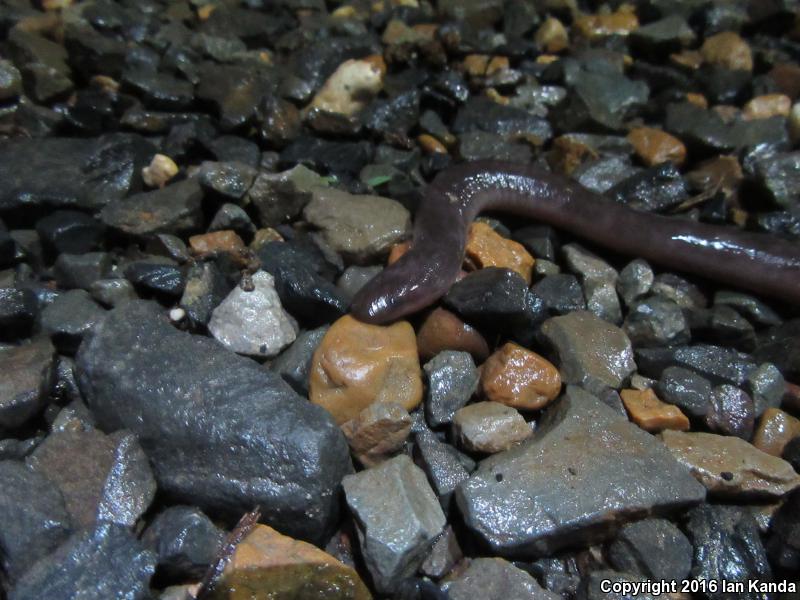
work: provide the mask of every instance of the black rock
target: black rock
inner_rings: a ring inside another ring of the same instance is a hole
[[[702,66],[696,71],[695,78],[700,87],[711,104],[736,104],[747,98],[748,89],[752,76],[750,72],[743,70],[731,70],[720,66],[707,64]]]
[[[745,582],[745,593],[716,591],[705,594],[711,600],[772,600],[773,595],[747,591],[747,580],[757,579],[763,582],[770,581],[772,574],[765,550],[760,538],[758,527],[750,511],[742,507],[702,504],[689,512],[686,530],[694,548],[694,557],[691,577],[708,581]]]
[[[211,195],[216,196],[230,202],[239,202],[251,187],[256,175],[255,169],[242,163],[234,162],[206,162],[201,165],[199,173],[199,180],[204,189]]]
[[[48,479],[26,467],[23,463],[4,459],[0,464],[0,545],[3,570],[12,581],[16,579],[38,560],[53,550],[70,535],[72,526],[60,492]]]
[[[667,366],[680,366],[695,372],[710,380],[714,384],[726,383],[736,385],[743,385],[752,371],[756,368],[756,364],[750,356],[731,349],[712,345],[697,344],[693,346],[678,346],[670,348],[658,348],[650,349],[644,348],[636,350],[636,363],[641,374],[650,377],[658,378]]]
[[[555,261],[560,244],[559,243],[558,235],[552,227],[540,225],[541,226],[529,226],[514,230],[512,235],[512,239],[520,243],[535,257],[551,261]]]
[[[341,316],[347,311],[348,303],[336,286],[315,272],[309,263],[308,253],[302,248],[290,242],[270,242],[259,249],[258,254],[262,268],[275,277],[275,288],[285,309],[297,318],[303,319],[313,325],[330,322]]]
[[[10,61],[4,60],[0,60],[0,102],[6,102],[16,99],[22,91],[22,77],[19,71]]]
[[[60,254],[56,260],[53,270],[56,282],[60,288],[69,289],[80,288],[88,291],[95,281],[108,277],[111,272],[113,258],[109,253],[101,252],[88,252],[84,254]]]
[[[183,293],[185,285],[185,279],[181,268],[173,264],[166,264],[137,261],[126,266],[124,270],[125,277],[139,290],[159,296],[175,298]]]
[[[312,357],[329,327],[325,326],[317,329],[302,332],[290,346],[271,362],[270,369],[281,375],[285,381],[291,385],[297,393],[307,396]]]
[[[671,163],[662,163],[633,175],[616,184],[606,192],[608,196],[621,203],[626,204],[635,209],[651,212],[658,212],[673,208],[688,198],[688,185],[676,167]]]
[[[504,135],[478,130],[473,130],[459,135],[459,153],[464,161],[474,161],[488,159],[493,159],[525,164],[531,162],[533,155],[529,146],[522,143],[508,141]]]
[[[438,354],[423,366],[427,378],[428,384],[425,402],[426,419],[429,425],[434,428],[449,425],[455,412],[467,404],[477,387],[479,375],[474,362],[470,354],[466,352],[445,351]]]
[[[711,405],[710,410],[705,419],[708,427],[713,431],[728,435],[733,435],[749,441],[752,436],[755,420],[755,407],[752,398],[744,391],[730,384],[723,384],[714,388],[710,397]]]
[[[52,213],[37,222],[36,229],[41,241],[46,249],[54,254],[65,253],[80,254],[92,251],[101,245],[105,229],[102,223],[85,213],[69,210],[60,210]]]
[[[225,534],[204,514],[198,508],[187,506],[175,506],[166,509],[158,514],[142,535],[143,544],[157,554],[157,565],[159,570],[163,570],[167,577],[179,579],[201,579],[208,567],[215,559],[225,538]]]
[[[287,168],[292,167],[299,163],[313,169],[328,173],[357,176],[363,167],[371,161],[373,150],[369,143],[362,141],[356,142],[334,141],[323,140],[318,138],[301,137],[294,141],[281,152],[280,159],[280,164]]]
[[[22,337],[27,337],[31,333],[39,313],[39,307],[36,294],[30,289],[0,288],[0,341],[12,341]]]
[[[731,127],[725,124],[720,116],[713,111],[707,110],[690,103],[686,102],[678,104],[669,104],[666,109],[664,129],[678,137],[692,150],[705,154],[717,152],[728,152],[734,149],[738,144]]]
[[[190,82],[176,78],[166,73],[161,73],[150,70],[137,69],[126,71],[123,75],[121,82],[123,91],[129,92],[139,97],[144,101],[145,105],[153,108],[171,111],[188,109],[194,98],[194,87]]]
[[[249,359],[227,352],[216,341],[175,330],[152,302],[132,301],[112,310],[82,346],[76,361],[79,384],[101,427],[109,431],[126,426],[136,434],[154,466],[161,490],[205,509],[235,518],[259,504],[264,520],[289,535],[322,542],[338,520],[338,486],[343,476],[351,470],[349,451],[344,436],[324,409],[302,400],[279,377]]]
[[[782,458],[791,464],[794,469],[800,474],[800,436],[797,436],[788,442],[783,451]]]
[[[243,65],[224,65],[207,62],[200,66],[199,83],[194,91],[197,99],[213,107],[219,118],[221,128],[225,131],[232,131],[255,122],[257,108],[265,97],[274,91],[275,81],[274,74],[267,68],[253,68]]]
[[[570,312],[587,309],[582,287],[577,278],[571,274],[555,274],[546,276],[532,286],[531,290],[541,299],[548,316],[564,315]]]
[[[91,299],[90,295],[85,290],[77,289],[66,292],[58,297],[42,311],[42,330],[49,335],[59,351],[68,354],[72,354],[76,351],[84,336],[104,316],[105,311]]]
[[[10,266],[14,262],[17,252],[16,244],[14,239],[2,221],[0,221],[0,268]]]
[[[226,278],[218,267],[215,262],[197,262],[190,267],[186,276],[186,281],[180,303],[181,308],[185,310],[188,317],[195,326],[204,326],[208,324],[213,311],[234,287]]]
[[[38,600],[42,598],[81,598],[87,600],[107,600],[114,597],[123,600],[145,600],[150,597],[148,583],[155,570],[155,556],[150,550],[145,550],[139,541],[124,526],[102,522],[95,527],[78,531],[52,553],[39,561],[21,577],[9,594],[9,600]]]
[[[551,127],[547,120],[536,116],[523,109],[497,103],[484,96],[476,96],[468,101],[459,110],[452,125],[452,131],[458,135],[477,130],[501,135],[509,138],[523,136],[538,139],[542,145],[549,140],[553,135]]]
[[[800,152],[768,155],[756,161],[755,166],[755,174],[757,183],[775,205],[782,208],[790,208],[797,205],[800,200],[800,174]]]
[[[634,50],[654,59],[662,59],[688,45],[692,43],[695,38],[695,34],[685,19],[679,15],[670,15],[659,20],[646,24],[631,32],[630,43]]]
[[[711,398],[712,386],[708,380],[690,370],[680,367],[667,367],[661,374],[660,378],[655,387],[658,397],[665,402],[677,406],[691,418],[699,419],[704,418],[711,406]]]
[[[413,89],[389,99],[379,99],[372,102],[366,110],[362,120],[369,130],[386,136],[388,140],[393,136],[405,136],[409,130],[416,125],[419,117],[420,91]]]
[[[43,409],[50,399],[56,377],[55,349],[47,338],[41,338],[25,345],[0,348],[0,431],[14,429],[24,424]]]
[[[258,169],[261,156],[260,148],[255,142],[236,135],[224,135],[215,138],[206,144],[207,149],[217,161],[228,163],[239,163],[252,169]]]
[[[751,295],[744,293],[726,290],[719,290],[714,295],[714,305],[720,305],[731,306],[753,323],[765,326],[780,325],[781,319],[777,313],[765,303]]]
[[[608,548],[608,555],[612,566],[617,570],[635,573],[649,579],[683,580],[687,577],[691,568],[693,551],[692,546],[684,534],[670,521],[658,518],[649,518],[625,526]]]
[[[255,232],[256,228],[249,216],[241,207],[231,203],[224,203],[214,216],[208,228],[209,232],[232,230],[245,240],[251,239]]]
[[[768,330],[758,338],[758,347],[754,353],[754,358],[759,361],[774,363],[789,381],[800,381],[800,319],[794,319]]]

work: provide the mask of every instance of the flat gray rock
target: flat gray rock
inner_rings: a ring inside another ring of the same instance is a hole
[[[209,511],[218,511],[234,518],[260,504],[263,520],[288,535],[321,542],[338,519],[338,490],[342,477],[352,470],[346,439],[325,410],[300,398],[280,377],[253,361],[230,352],[212,339],[175,330],[154,303],[133,300],[111,311],[84,342],[76,360],[78,382],[102,429],[109,431],[126,428],[135,433],[151,461],[161,490]]]
[[[593,396],[572,385],[546,412],[532,438],[518,447],[485,459],[472,477],[456,489],[456,500],[468,527],[486,541],[496,554],[524,558],[549,556],[563,548],[590,544],[605,537],[627,521],[649,513],[676,510],[701,502],[705,497],[705,490],[657,439],[631,423]]]
[[[55,382],[55,365],[56,351],[49,339],[43,337],[29,344],[15,347],[0,348],[0,430],[19,427],[43,408],[48,400],[50,392]]]
[[[449,600],[557,600],[561,597],[541,587],[537,581],[531,575],[515,566],[502,558],[479,558],[471,561],[470,566],[446,587]]]

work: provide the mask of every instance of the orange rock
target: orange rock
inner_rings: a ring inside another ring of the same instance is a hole
[[[370,600],[371,594],[354,569],[342,563],[329,554],[308,543],[285,536],[266,525],[258,524],[236,547],[233,555],[224,568],[221,578],[210,595],[211,600],[267,600],[277,598],[323,598],[335,600]]]
[[[223,230],[192,236],[189,239],[189,243],[192,253],[197,256],[207,255],[213,253],[226,253],[238,255],[245,249],[245,245],[241,238],[232,230]]]
[[[662,402],[651,389],[642,390],[624,389],[620,394],[624,405],[632,421],[645,430],[653,433],[662,431],[666,429],[684,431],[689,429],[690,424],[688,419],[677,406],[672,405]]]
[[[652,166],[669,161],[679,165],[684,163],[686,156],[686,147],[679,139],[659,129],[647,127],[637,127],[630,131],[627,137],[628,141],[632,144],[637,155],[647,166]]]
[[[752,71],[753,67],[752,53],[748,43],[735,32],[721,32],[706,39],[699,51],[705,62],[724,67],[731,70],[739,70]]]
[[[692,92],[686,94],[686,100],[691,103],[704,109],[708,109],[708,102],[704,95],[699,93],[690,93]]]
[[[490,58],[488,55],[476,54],[470,54],[465,57],[463,61],[463,68],[467,74],[473,77],[481,77],[485,75]]]
[[[353,454],[364,466],[371,467],[389,458],[396,453],[401,450],[411,430],[412,420],[407,411],[401,406],[395,403],[386,404],[380,403],[373,403],[363,410],[356,419],[344,423],[341,427],[347,439]]]
[[[800,420],[779,409],[773,408],[768,408],[763,413],[754,434],[753,445],[760,450],[774,456],[780,457],[787,443],[795,437],[800,436]]]
[[[791,99],[787,95],[781,94],[767,94],[752,98],[744,107],[743,112],[743,117],[750,120],[757,119],[764,119],[776,116],[789,116],[792,105]]]
[[[401,258],[402,256],[408,252],[411,247],[411,241],[405,241],[393,245],[390,251],[387,261],[387,265],[391,265]]]
[[[490,60],[486,68],[486,75],[490,76],[502,71],[508,70],[510,67],[510,63],[508,57],[504,56],[493,56]]]
[[[483,365],[481,376],[481,388],[488,400],[498,402],[522,410],[537,410],[543,408],[557,397],[561,389],[561,380],[559,372],[554,365],[539,355],[516,344],[509,342],[491,355]]]
[[[417,342],[419,354],[424,361],[429,360],[439,353],[445,350],[463,351],[471,354],[476,363],[481,363],[486,360],[489,353],[488,344],[482,335],[451,312],[441,308],[436,308],[424,320],[417,334]]]
[[[346,315],[335,322],[324,336],[312,359],[309,390],[310,400],[328,410],[339,425],[357,417],[362,410],[374,403],[397,403],[408,411],[413,410],[422,400],[422,382],[416,342],[413,329],[407,321],[401,321],[389,326],[381,326],[362,323],[351,316]]]
[[[537,46],[540,50],[552,54],[556,54],[568,48],[569,44],[569,39],[567,30],[560,20],[553,17],[548,17],[537,30],[534,39]]]
[[[589,145],[572,135],[566,134],[558,137],[554,140],[552,150],[548,159],[553,169],[567,175],[571,175],[575,169],[585,162],[598,158],[598,154]]]
[[[447,154],[447,148],[437,139],[431,135],[427,134],[420,134],[417,138],[418,143],[427,154]]]
[[[584,15],[579,17],[574,21],[573,28],[583,37],[589,40],[615,35],[626,36],[631,32],[638,28],[639,22],[635,13],[627,10],[618,10],[617,12],[606,14]]]
[[[470,227],[466,247],[466,255],[476,265],[480,268],[493,266],[506,268],[516,271],[529,283],[531,282],[534,259],[521,244],[498,235],[488,224],[481,222],[475,222]]]

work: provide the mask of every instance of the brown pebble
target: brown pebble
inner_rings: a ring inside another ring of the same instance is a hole
[[[752,52],[747,42],[734,32],[721,32],[706,39],[701,48],[700,52],[705,62],[733,70],[752,71],[753,67]]]
[[[753,436],[753,445],[764,452],[778,457],[782,456],[785,445],[795,437],[800,436],[800,420],[779,409],[773,408],[767,408],[762,415]]]
[[[482,335],[475,329],[465,323],[454,314],[442,308],[436,308],[425,318],[417,334],[417,343],[420,356],[423,361],[428,361],[443,350],[463,351],[471,354],[475,362],[479,364],[486,360],[489,354],[488,344]]]
[[[800,65],[792,63],[781,63],[774,66],[767,74],[767,75],[775,84],[780,92],[788,96],[794,101],[800,99]]]
[[[421,134],[416,138],[421,148],[428,154],[446,154],[448,153],[447,149],[441,141],[429,134]]]
[[[232,230],[223,230],[192,236],[189,239],[189,244],[192,254],[196,256],[202,256],[219,253],[227,253],[235,256],[240,255],[245,250],[245,245],[241,238]]]
[[[744,118],[749,120],[760,119],[764,119],[776,116],[788,117],[790,113],[792,104],[790,97],[784,94],[767,94],[755,97],[745,104],[742,114]]]
[[[723,156],[713,158],[701,163],[692,171],[687,174],[687,178],[694,187],[709,193],[714,193],[722,191],[729,195],[738,189],[740,183],[744,177],[742,169],[736,156]]]
[[[637,155],[646,166],[653,166],[666,162],[672,162],[679,166],[686,160],[686,147],[679,139],[659,129],[647,127],[638,127],[631,130],[627,137],[628,141],[632,144]]]
[[[639,22],[636,14],[629,10],[623,10],[622,8],[616,12],[607,14],[583,15],[574,20],[573,29],[578,32],[581,36],[589,40],[593,40],[613,35],[625,36],[638,28]]]
[[[393,245],[388,256],[387,261],[387,266],[393,264],[409,251],[411,247],[411,241],[405,241]]]
[[[480,77],[485,76],[490,57],[488,55],[478,54],[469,54],[464,59],[462,64],[465,72],[472,77]]]
[[[690,92],[686,94],[686,98],[687,102],[704,109],[708,109],[708,102],[706,98],[703,94],[697,93],[692,93]]]
[[[632,421],[645,430],[653,433],[662,431],[666,429],[682,431],[688,430],[690,425],[689,420],[681,410],[676,406],[665,403],[660,400],[652,389],[641,390],[623,389],[620,393],[624,405]]]
[[[537,30],[534,37],[534,41],[539,49],[550,54],[556,54],[568,48],[569,44],[569,39],[567,30],[561,21],[553,17],[548,17]]]
[[[505,238],[497,233],[487,224],[483,222],[475,222],[470,227],[465,251],[468,258],[479,268],[492,267],[500,267],[509,269],[519,273],[530,285],[531,281],[534,259],[521,244],[512,240]]]
[[[460,446],[469,451],[491,454],[503,451],[524,440],[532,435],[532,431],[521,415],[514,408],[495,402],[478,402],[464,407],[455,412],[453,419],[453,433]]]
[[[506,70],[510,69],[510,63],[508,57],[504,56],[493,56],[489,61],[487,65],[485,73],[487,77]]]
[[[699,51],[693,50],[686,50],[681,52],[672,54],[670,56],[670,61],[676,66],[684,68],[693,71],[699,69],[702,65],[704,60],[702,55]]]
[[[570,175],[580,166],[585,162],[598,158],[598,155],[592,147],[573,135],[567,134],[559,136],[555,139],[548,160],[554,170],[566,175]]]
[[[359,413],[357,418],[344,423],[341,427],[353,454],[358,461],[366,467],[371,467],[391,457],[401,450],[411,430],[412,422],[411,417],[403,407],[395,403],[373,403]]]
[[[488,400],[498,402],[522,410],[538,410],[545,407],[557,397],[561,389],[561,378],[557,368],[541,356],[514,343],[508,342],[490,356],[483,365],[481,376],[481,389]]]
[[[790,382],[786,382],[786,389],[782,405],[786,410],[796,415],[800,415],[800,386]]]
[[[253,239],[250,244],[250,248],[254,250],[258,250],[268,243],[275,241],[284,241],[283,236],[276,230],[270,227],[258,229],[255,234]]]
[[[363,323],[346,314],[335,322],[324,336],[312,359],[309,387],[309,397],[311,401],[326,408],[340,425],[358,417],[359,413],[373,403],[397,403],[408,411],[413,410],[422,400],[422,382],[416,340],[413,329],[407,321],[401,321],[388,326],[380,326]]]

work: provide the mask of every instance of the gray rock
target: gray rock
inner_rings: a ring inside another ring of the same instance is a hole
[[[603,538],[634,515],[655,511],[666,512],[695,504],[705,499],[705,490],[660,442],[580,388],[570,386],[562,397],[548,408],[532,438],[518,447],[484,460],[475,474],[456,490],[456,499],[468,527],[479,535],[497,554],[523,558],[548,556],[564,547],[589,544]]]
[[[89,286],[88,290],[92,298],[99,303],[107,307],[114,307],[126,301],[138,298],[132,283],[126,279],[99,279],[92,282]]]
[[[433,428],[449,424],[455,412],[467,404],[477,387],[479,377],[477,369],[471,356],[468,352],[445,351],[438,354],[423,366],[428,380],[428,386],[425,401],[426,418],[429,425]]]
[[[189,179],[184,181],[173,183],[161,189],[137,194],[125,199],[115,200],[106,205],[100,213],[100,219],[109,227],[130,235],[141,236],[159,233],[170,233],[179,234],[196,232],[202,227],[202,205],[203,192],[197,179]]]
[[[561,127],[568,131],[575,131],[587,127],[615,130],[622,130],[624,121],[628,118],[642,105],[648,101],[649,89],[645,82],[632,80],[619,73],[610,72],[606,69],[589,69],[585,67],[572,77],[571,86],[573,93],[568,96],[569,101],[565,103],[561,111]]]
[[[680,367],[669,367],[662,372],[660,378],[655,387],[658,397],[666,403],[676,405],[691,418],[699,419],[705,417],[710,408],[712,388],[711,383],[706,379],[690,370]]]
[[[308,389],[309,377],[313,355],[329,328],[327,325],[316,329],[300,333],[292,344],[272,361],[270,365],[271,370],[279,374],[301,395],[308,395]]]
[[[798,191],[800,185],[800,152],[769,154],[757,160],[755,166],[757,180],[775,205],[785,209],[796,205],[800,199]]]
[[[132,301],[113,310],[84,343],[76,360],[79,385],[101,427],[108,431],[126,427],[135,433],[152,463],[161,490],[211,511],[218,511],[238,519],[244,511],[260,504],[264,520],[290,535],[320,542],[338,518],[337,489],[342,478],[351,468],[348,449],[342,433],[324,409],[300,399],[280,377],[262,368],[257,363],[224,350],[216,341],[175,330],[152,302]]]
[[[665,346],[677,344],[684,344],[690,340],[690,332],[688,323],[681,308],[675,302],[659,296],[654,296],[633,303],[623,325],[623,329],[635,347]]]
[[[482,600],[558,600],[560,596],[541,587],[533,577],[502,558],[478,558],[471,561],[468,568],[451,582],[446,585],[449,600],[474,600],[478,598]]]
[[[630,340],[621,329],[599,318],[590,312],[578,311],[566,315],[551,318],[542,325],[541,331],[545,339],[553,348],[557,356],[556,363],[561,373],[564,383],[582,385],[591,391],[608,387],[619,389],[623,383],[636,369]]]
[[[598,193],[604,193],[631,176],[635,175],[640,169],[633,166],[627,156],[612,155],[601,157],[595,160],[582,164],[572,173],[572,177],[583,186]]]
[[[567,314],[574,311],[583,311],[587,308],[582,287],[575,276],[571,274],[563,274],[559,273],[546,276],[534,284],[531,289],[543,302],[544,308],[550,316],[558,316]],[[537,266],[542,260],[537,260]]]
[[[526,439],[531,436],[531,429],[516,409],[497,402],[483,401],[468,405],[455,412],[452,422],[453,436],[461,447],[470,452],[489,453],[501,452]]]
[[[728,384],[722,384],[713,388],[710,400],[710,409],[706,416],[705,421],[710,430],[727,435],[734,435],[748,441],[752,436],[755,422],[755,407],[752,399],[747,393],[735,386]]]
[[[76,351],[83,338],[105,314],[104,310],[96,304],[85,290],[80,289],[69,291],[60,295],[48,306],[42,312],[42,330],[49,335],[57,348],[63,353],[72,354]]]
[[[72,522],[78,528],[91,526],[100,521],[112,522],[132,528],[147,509],[155,496],[156,484],[148,461],[135,436],[126,431],[118,431],[108,436],[95,429],[88,431],[54,433],[48,436],[26,460],[29,467],[51,480],[61,492]]]
[[[654,281],[654,272],[648,263],[642,259],[635,259],[626,265],[620,272],[617,282],[617,290],[626,305],[630,306],[637,300],[646,295],[650,290]]]
[[[779,408],[786,392],[786,381],[781,373],[773,363],[763,363],[748,375],[747,388],[756,406],[756,417],[760,417],[761,413],[767,408]]]
[[[66,406],[57,414],[50,427],[51,433],[72,432],[81,432],[93,430],[96,425],[94,418],[86,405],[79,399],[75,399]]]
[[[755,324],[766,326],[780,325],[782,321],[779,315],[771,308],[763,302],[753,296],[739,292],[724,290],[719,290],[714,295],[714,304],[730,306],[734,308]]]
[[[155,555],[142,547],[141,543],[124,527],[109,523],[100,523],[96,527],[76,532],[54,552],[36,563],[18,582],[9,594],[9,600],[38,600],[42,598],[80,598],[84,600],[145,600],[150,598],[148,583],[155,570]]]
[[[756,364],[750,356],[729,348],[707,344],[699,344],[691,346],[677,346],[669,348],[636,349],[636,362],[642,374],[653,377],[659,377],[662,370],[668,366],[680,366],[697,373],[709,380],[714,384],[726,383],[740,386],[745,384],[749,376],[756,368]]]
[[[91,252],[83,254],[70,254],[64,253],[59,255],[54,265],[54,273],[57,284],[63,289],[72,289],[76,288],[88,290],[95,281],[106,277],[110,274],[112,267],[112,258],[110,254],[103,252]]]
[[[625,526],[608,548],[609,561],[616,570],[635,573],[649,579],[683,580],[687,577],[691,568],[693,551],[691,544],[684,534],[669,520],[657,518],[649,518]]]
[[[4,102],[15,99],[22,91],[22,77],[18,69],[9,61],[4,59],[0,61],[0,101]]]
[[[262,227],[276,226],[294,219],[299,216],[312,197],[311,190],[317,186],[324,187],[328,185],[328,179],[319,175],[301,164],[291,169],[280,173],[262,173],[258,175],[248,192],[247,197],[258,213],[259,222]]]
[[[315,188],[312,192],[312,199],[303,210],[305,219],[322,230],[325,239],[332,248],[351,261],[362,264],[386,256],[392,245],[406,238],[410,233],[411,222],[409,213],[399,202],[378,196],[361,195],[357,196],[334,188]]]
[[[274,286],[273,276],[263,271],[257,271],[251,278],[254,288],[247,291],[238,286],[214,309],[208,327],[211,334],[228,349],[241,354],[265,357],[274,356],[296,339],[296,326],[283,308]]]
[[[672,52],[676,52],[694,41],[695,35],[692,29],[684,18],[679,15],[669,15],[657,21],[652,22],[639,28],[632,32],[630,40],[633,47],[643,51],[649,56],[655,58],[662,58]]]
[[[22,425],[43,409],[49,400],[56,378],[56,350],[47,338],[40,338],[26,345],[0,348],[0,430],[12,429]]]
[[[707,299],[697,286],[682,278],[676,275],[668,273],[663,273],[655,277],[651,290],[654,295],[662,296],[675,302],[682,308],[687,309],[705,308],[708,303]]]
[[[241,162],[222,162],[204,161],[198,171],[198,178],[203,188],[218,198],[236,202],[241,201],[253,183],[257,173],[254,168]],[[223,205],[222,210],[228,205]]]
[[[337,281],[337,287],[344,297],[351,300],[363,286],[384,269],[380,266],[368,266],[364,267],[355,265],[349,267],[345,270]]]
[[[627,593],[623,593],[612,591],[604,591],[604,585],[624,584],[637,581],[641,578],[634,573],[626,572],[621,572],[605,569],[600,569],[590,573],[583,578],[577,594],[578,600],[658,600],[664,596],[656,596],[649,593],[641,592],[637,594]]]
[[[29,469],[21,462],[3,459],[0,463],[0,559],[4,571],[13,582],[36,561],[55,549],[71,532],[72,526],[60,492],[47,478]]]
[[[446,575],[463,557],[463,553],[460,547],[456,536],[451,526],[447,526],[433,545],[430,552],[420,568],[420,572],[425,575],[434,579],[440,579]]]
[[[248,239],[256,232],[256,228],[243,208],[234,204],[227,203],[222,205],[213,218],[208,228],[208,232],[232,230],[244,239]]]
[[[82,212],[71,210],[58,210],[51,213],[37,222],[36,229],[43,247],[54,254],[66,253],[81,254],[97,249],[102,244],[105,227],[93,217]]]
[[[622,319],[621,309],[616,290],[618,275],[617,271],[600,258],[593,255],[577,244],[566,244],[562,250],[569,269],[580,276],[584,291],[588,310],[602,319],[615,324],[621,323]]]
[[[441,508],[422,471],[405,455],[400,455],[372,468],[344,478],[342,482],[348,505],[355,518],[359,541],[367,568],[371,575],[376,589],[384,593],[390,592],[401,580],[414,574],[445,525],[446,520]]]
[[[425,472],[444,509],[449,509],[453,493],[459,484],[469,478],[469,472],[460,459],[459,452],[452,446],[442,442],[429,430],[425,426],[415,433],[415,459]]]
[[[220,270],[214,262],[199,262],[191,266],[187,274],[183,294],[180,300],[180,307],[184,309],[191,322],[197,326],[204,326],[208,324],[214,310],[225,298],[231,292],[231,287]]]

